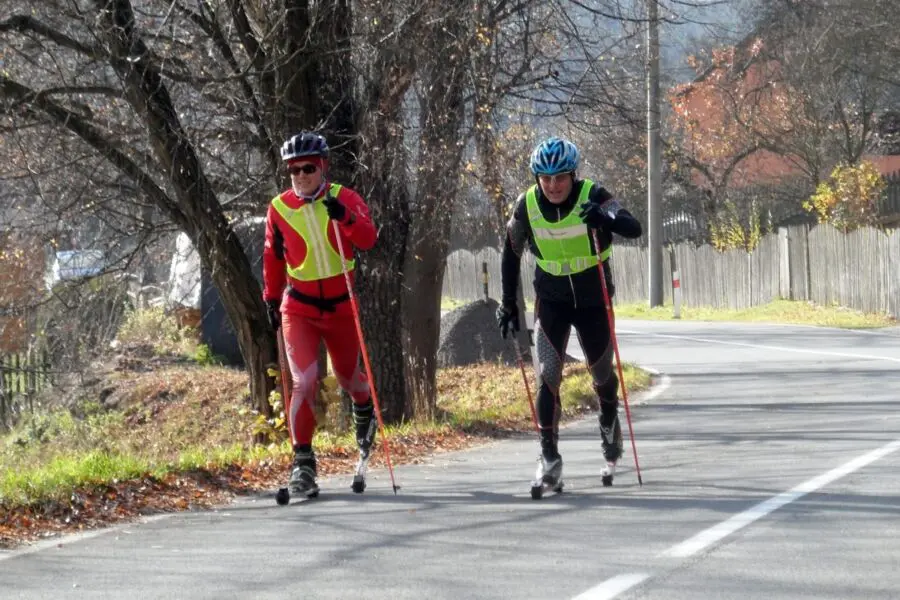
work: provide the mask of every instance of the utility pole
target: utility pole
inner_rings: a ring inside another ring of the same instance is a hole
[[[648,64],[647,77],[647,118],[648,216],[647,232],[648,242],[648,257],[649,307],[655,307],[663,305],[662,248],[661,195],[661,155],[660,132],[660,100],[659,39],[658,0],[647,0],[648,14],[647,55]]]

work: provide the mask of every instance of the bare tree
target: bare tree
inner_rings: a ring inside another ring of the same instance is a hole
[[[401,287],[393,282],[400,266],[390,267],[405,246],[405,201],[397,201],[389,182],[394,168],[402,173],[403,161],[387,160],[395,136],[390,128],[410,80],[411,63],[394,52],[404,32],[383,26],[353,47],[348,42],[349,5],[337,2],[314,5],[286,3],[278,10],[261,12],[253,2],[189,6],[185,3],[63,2],[44,0],[34,12],[23,9],[0,23],[0,31],[18,56],[0,78],[3,113],[14,121],[13,128],[41,127],[119,177],[124,177],[136,192],[129,200],[151,202],[176,228],[188,233],[220,292],[250,372],[253,397],[261,408],[268,411],[266,365],[273,362],[273,337],[265,321],[259,290],[239,242],[233,233],[228,219],[261,212],[276,189],[277,148],[285,135],[300,128],[330,127],[343,137],[336,165],[373,200],[373,213],[382,226],[381,247],[361,266],[374,301],[365,306],[379,306],[378,294],[398,298]],[[369,330],[388,331],[379,365],[401,376],[383,380],[402,411],[402,362],[399,308],[385,302],[393,327],[374,326],[373,308],[365,314]],[[366,85],[355,93],[369,111],[359,119],[350,91],[355,73],[342,67],[357,48]],[[352,140],[371,140],[372,146],[355,151]],[[330,93],[310,96],[321,83]],[[40,148],[31,147],[28,157],[41,156]],[[380,286],[396,286],[396,292],[380,292]],[[322,37],[322,22],[333,24]],[[372,155],[373,163],[361,163]]]
[[[406,344],[411,413],[417,416],[433,417],[436,401],[436,359],[440,330],[440,309],[445,260],[448,252],[454,204],[461,191],[460,169],[464,150],[465,97],[469,56],[475,43],[472,2],[459,2],[450,8],[443,2],[425,3],[428,8],[429,31],[418,50],[422,53],[415,87],[420,136],[416,150],[416,192],[412,207],[412,227],[404,274],[406,280],[405,317]]]
[[[788,212],[808,196],[836,163],[857,164],[864,155],[877,149],[876,123],[895,106],[897,55],[891,44],[897,34],[882,25],[888,6],[879,0],[856,3],[785,2],[780,0],[765,0],[751,4],[749,16],[756,23],[754,31],[739,44],[715,50],[698,78],[673,96],[680,139],[677,156],[709,192],[706,213],[712,217],[725,201],[744,203],[764,199],[775,213]]]

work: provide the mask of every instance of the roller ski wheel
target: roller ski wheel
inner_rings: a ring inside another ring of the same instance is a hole
[[[533,482],[531,489],[531,498],[534,500],[539,500],[543,498],[544,494],[549,492],[558,493],[562,493],[564,488],[564,483],[560,481],[555,483]]]
[[[292,499],[292,493],[289,487],[283,487],[278,489],[275,495],[275,501],[280,506],[285,506],[289,505]],[[293,494],[296,496],[303,498],[308,499],[318,498],[320,491],[317,487],[315,489]]]

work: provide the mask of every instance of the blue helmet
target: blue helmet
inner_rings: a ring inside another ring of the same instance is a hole
[[[320,135],[310,132],[303,132],[292,137],[283,144],[281,151],[282,160],[288,161],[293,159],[311,156],[318,156],[324,158],[328,158],[329,149],[325,138]]]
[[[537,146],[532,153],[530,166],[532,172],[535,176],[556,174],[575,171],[578,167],[579,161],[579,152],[575,145],[568,141],[554,136],[549,138]]]

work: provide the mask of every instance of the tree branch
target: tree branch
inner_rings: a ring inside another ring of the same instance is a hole
[[[241,90],[250,108],[250,116],[257,128],[257,135],[267,149],[277,147],[263,119],[261,107],[252,87],[247,80],[245,71],[241,68],[229,44],[218,23],[179,5],[178,9],[210,37],[213,43],[225,60],[240,83]]]
[[[0,32],[9,31],[15,31],[21,33],[33,32],[50,40],[60,46],[75,50],[92,58],[104,58],[109,55],[101,48],[80,42],[41,22],[29,16],[23,15],[15,15],[5,20],[0,22]]]
[[[158,186],[134,161],[115,147],[112,142],[95,127],[76,114],[55,103],[50,98],[0,74],[0,93],[3,97],[12,98],[23,104],[31,104],[53,120],[59,126],[72,132],[94,149],[123,173],[131,178],[149,198],[153,199],[158,205],[165,208],[181,226],[187,226],[187,219],[178,206],[163,189]]]
[[[265,71],[268,59],[264,50],[255,37],[252,27],[240,0],[229,0],[228,5],[237,31],[245,51],[251,63],[258,72]]]

